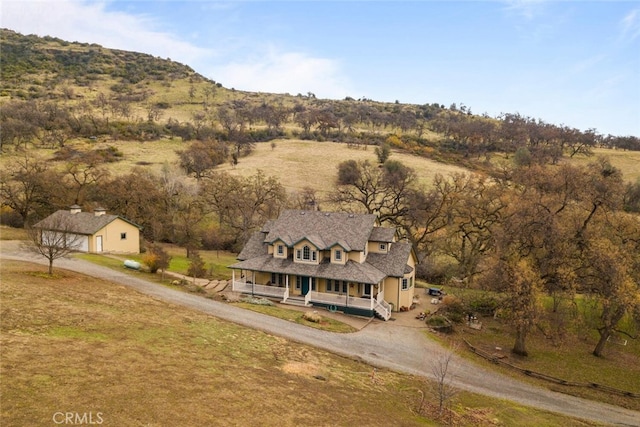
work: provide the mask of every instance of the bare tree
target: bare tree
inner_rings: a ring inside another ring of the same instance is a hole
[[[65,212],[59,211],[59,212],[36,224],[28,230],[29,241],[26,246],[29,250],[46,258],[49,263],[48,271],[49,275],[53,275],[53,264],[55,260],[65,257],[80,248],[81,240],[81,236],[73,231],[72,222]]]
[[[435,390],[438,407],[437,418],[442,417],[444,409],[447,403],[456,395],[458,391],[452,384],[452,373],[450,369],[450,363],[453,357],[455,351],[455,347],[446,353],[441,355],[432,362],[432,374],[435,380]]]

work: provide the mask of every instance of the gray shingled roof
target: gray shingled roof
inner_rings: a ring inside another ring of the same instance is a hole
[[[393,242],[396,232],[396,228],[382,227],[375,227],[372,231],[369,240],[376,242]]]
[[[141,227],[117,215],[108,214],[96,215],[94,213],[86,212],[71,213],[69,210],[59,210],[36,224],[33,227],[48,230],[57,230],[61,231],[64,227],[64,231],[82,235],[91,235],[97,232],[113,221],[119,218],[141,229]]]
[[[395,277],[403,277],[404,274],[410,273],[413,269],[406,263],[412,251],[412,244],[405,242],[395,242],[391,244],[389,252],[384,254],[370,252],[367,256],[366,262],[383,272],[388,276]]]
[[[254,232],[251,236],[237,257],[238,260],[242,261],[257,257],[268,254],[268,245],[264,241],[265,233],[261,232]]]
[[[229,268],[274,273],[300,275],[373,284],[380,282],[385,276],[400,277],[413,270],[407,263],[412,249],[411,244],[404,242],[395,242],[390,245],[390,250],[387,254],[369,253],[364,263],[349,261],[345,265],[333,264],[327,259],[319,264],[293,262],[291,254],[288,259],[276,258],[268,254],[268,245],[280,240],[290,246],[305,238],[310,240],[323,251],[339,244],[348,250],[364,250],[364,246],[368,240],[380,242],[392,242],[395,236],[395,229],[389,228],[375,227],[376,216],[372,215],[355,215],[343,213],[329,213],[310,211],[285,211],[277,220],[268,222],[262,230],[253,234],[237,257],[240,262],[233,264]]]
[[[323,245],[318,248],[325,251],[338,242],[354,250],[363,251],[376,221],[376,216],[371,214],[332,213],[316,211],[286,210],[278,218],[262,229],[267,232],[265,242],[272,243],[280,238],[286,245],[291,246],[305,238],[313,238],[314,244],[319,243]]]

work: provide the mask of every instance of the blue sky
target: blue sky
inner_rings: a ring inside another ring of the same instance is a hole
[[[157,1],[3,0],[0,6],[0,26],[25,34],[49,35],[71,41],[97,43],[107,47],[143,52],[179,61],[231,89],[295,94],[313,92],[319,98],[342,99],[347,96],[384,101],[423,104],[430,103],[466,105],[475,114],[519,113],[551,123],[585,130],[593,127],[602,134],[640,136],[640,1],[556,1],[534,0],[492,1],[214,1]]]

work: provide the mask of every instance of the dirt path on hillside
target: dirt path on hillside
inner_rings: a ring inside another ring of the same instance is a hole
[[[447,354],[446,350],[434,341],[428,339],[422,331],[408,322],[371,322],[356,333],[338,334],[314,329],[191,294],[174,290],[113,270],[76,259],[62,259],[55,262],[54,267],[67,269],[130,287],[163,301],[184,306],[245,326],[364,361],[373,365],[415,375],[430,377],[434,362]],[[640,412],[578,398],[536,387],[482,368],[467,360],[454,356],[449,366],[454,385],[462,389],[578,418],[602,423],[625,426],[640,426]],[[3,240],[0,244],[0,259],[11,259],[45,264],[46,259],[27,253],[21,252],[18,245]]]

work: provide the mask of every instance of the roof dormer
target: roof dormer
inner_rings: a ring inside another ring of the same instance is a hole
[[[288,254],[288,250],[287,245],[281,240],[279,239],[274,242],[273,243],[273,256],[276,258],[287,258]]]
[[[294,246],[294,261],[304,263],[312,263],[316,264],[319,263],[319,258],[318,248],[312,243],[307,239],[303,239]]]
[[[338,243],[330,247],[331,258],[330,256],[331,263],[344,265],[347,261],[349,257],[349,250],[342,245]]]

